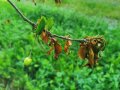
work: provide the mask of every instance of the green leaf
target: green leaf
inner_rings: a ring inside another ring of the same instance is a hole
[[[54,24],[54,22],[53,18],[49,18],[46,23],[45,29],[46,28],[48,30],[50,30]]]
[[[42,16],[39,20],[38,18],[37,24],[36,33],[38,35],[40,35],[45,28],[46,22],[46,18]]]

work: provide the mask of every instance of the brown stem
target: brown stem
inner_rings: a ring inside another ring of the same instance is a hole
[[[80,43],[88,41],[85,39],[76,39],[68,38],[64,36],[60,36],[55,34],[52,34],[52,33],[48,31],[44,31],[51,37],[55,37],[65,40],[75,41]]]
[[[28,19],[28,18],[24,16],[20,10],[14,5],[16,4],[14,4],[9,0],[7,0],[13,7],[17,12],[23,19],[23,20],[27,22],[34,27],[36,26],[36,24]]]
[[[12,3],[11,0],[7,0],[13,7],[17,12],[23,19],[23,20],[27,22],[31,25],[32,25],[33,29],[34,28],[37,26],[36,23],[33,22],[23,15],[21,11],[15,6],[16,5]],[[55,37],[65,40],[75,41],[80,43],[85,42],[86,42],[86,39],[73,39],[62,36],[61,36],[54,34],[50,33],[52,32],[46,31],[48,35],[49,34],[51,37]]]

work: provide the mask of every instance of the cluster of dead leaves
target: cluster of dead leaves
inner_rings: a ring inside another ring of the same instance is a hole
[[[103,51],[105,47],[105,42],[104,38],[100,36],[95,36],[97,37],[89,37],[83,38],[87,41],[85,42],[80,43],[80,48],[78,52],[79,57],[83,59],[88,59],[88,63],[87,66],[92,67],[95,65],[96,65],[97,62],[99,57],[98,55],[100,51]],[[46,43],[48,43],[48,41],[50,42],[49,45],[51,47],[49,51],[46,53],[50,54],[54,49],[54,55],[55,53],[54,57],[57,59],[59,55],[62,51],[62,47],[59,43],[56,38],[52,37],[49,36],[46,31],[42,31],[41,36],[42,40]],[[64,52],[67,53],[69,52],[69,48],[72,44],[73,43],[69,40],[64,40],[66,41],[64,47]],[[65,38],[69,38],[68,36]]]
[[[44,31],[41,33],[41,38],[45,43],[49,43],[47,42],[50,41],[49,44],[50,48],[51,47],[49,51],[46,53],[50,54],[54,49],[54,55],[55,53],[54,58],[57,59],[59,55],[62,51],[62,47],[59,43],[56,38],[48,36],[50,35],[46,33],[48,32]],[[67,53],[69,52],[69,48],[72,44],[73,43],[69,40],[66,40],[64,48],[64,52]]]
[[[78,56],[79,54],[80,58],[85,59],[85,58],[88,59],[88,63],[87,66],[92,67],[95,65],[96,65],[96,64],[98,60],[98,56],[99,58],[98,54],[99,52],[104,50],[105,46],[105,41],[103,37],[101,36],[97,36],[99,37],[88,37],[84,38],[88,41],[80,44],[80,48],[78,52]]]

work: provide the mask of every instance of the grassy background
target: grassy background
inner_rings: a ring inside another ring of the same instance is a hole
[[[49,47],[41,41],[39,45],[37,41],[36,41],[32,32],[32,29],[30,25],[22,20],[18,15],[14,9],[5,0],[1,0],[0,3],[1,8],[0,9],[0,90],[59,90],[116,90],[120,90],[120,71],[119,73],[120,67],[119,65],[120,61],[120,42],[119,44],[120,36],[120,20],[119,22],[120,16],[120,5],[119,7],[120,1],[118,0],[77,0],[65,0],[61,5],[57,5],[51,0],[44,3],[37,1],[37,7],[31,2],[27,2],[23,0],[20,2],[13,1],[28,18],[36,22],[40,16],[53,17],[55,22],[51,32],[61,35],[69,35],[73,38],[82,38],[87,36],[104,35],[107,41],[107,45],[105,51],[101,53],[102,57],[100,58],[98,66],[93,70],[89,68],[83,66],[87,61],[80,59],[77,54],[79,47],[79,43],[74,43],[70,50],[71,50],[71,54],[67,55],[63,52],[56,61],[54,58],[54,51],[49,57],[46,53],[49,49]],[[23,59],[31,54],[32,60],[32,64],[28,67],[24,67],[23,61],[25,60]],[[64,41],[62,41],[61,45],[64,46]]]

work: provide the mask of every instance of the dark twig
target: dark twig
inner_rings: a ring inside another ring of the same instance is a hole
[[[36,26],[36,24],[28,19],[28,18],[24,16],[20,10],[9,0],[7,0],[14,8],[19,14],[23,19],[23,20],[27,22],[34,27]]]
[[[17,12],[23,19],[23,20],[27,22],[31,25],[32,25],[33,29],[34,28],[37,26],[36,23],[33,22],[23,15],[21,11],[9,0],[7,0],[13,7]],[[80,43],[85,42],[86,42],[86,39],[73,39],[62,36],[61,36],[54,34],[50,33],[52,32],[46,31],[48,35],[49,34],[51,37],[55,37],[65,40],[75,41]]]
[[[64,36],[60,36],[55,34],[50,33],[52,32],[46,31],[47,34],[52,37],[55,37],[65,40],[75,41],[80,43],[85,42],[86,42],[86,39],[76,39],[68,38]]]

